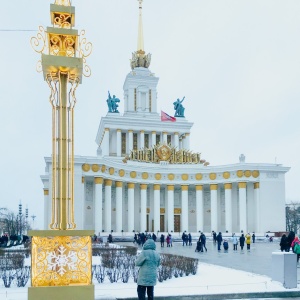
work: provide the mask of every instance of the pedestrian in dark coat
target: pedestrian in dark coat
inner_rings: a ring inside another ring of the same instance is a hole
[[[156,251],[156,247],[155,243],[152,239],[148,239],[145,243],[142,250],[141,254],[137,257],[135,265],[139,267],[138,277],[137,281],[138,287],[137,285],[138,300],[145,300],[146,289],[147,291],[147,295],[149,300],[154,298],[154,287],[157,281],[157,268],[160,263],[160,256]]]
[[[280,248],[281,252],[286,251],[287,245],[287,238],[286,234],[283,234],[280,241]]]
[[[222,234],[220,231],[216,238],[218,246],[218,251],[222,250],[221,249],[221,245],[223,240],[222,235]]]
[[[252,242],[255,243],[255,233],[253,233],[252,236]]]
[[[244,234],[242,234],[239,239],[239,242],[240,244],[241,249],[242,251],[245,243],[245,239]]]
[[[207,253],[206,242],[206,237],[204,233],[201,233],[200,238],[202,245],[202,246],[205,250]]]
[[[163,234],[162,233],[160,238],[161,246],[162,247],[164,247],[164,244],[165,238]]]
[[[290,231],[287,238],[286,249],[285,251],[288,252],[290,251],[291,245],[293,241],[295,238],[295,233],[294,231]]]
[[[216,232],[213,231],[213,242],[216,243],[217,241],[217,236]]]
[[[182,242],[183,242],[182,246],[184,246],[186,242],[186,235],[183,231],[182,236]]]
[[[192,237],[190,233],[188,235],[188,241],[190,247],[192,244]]]

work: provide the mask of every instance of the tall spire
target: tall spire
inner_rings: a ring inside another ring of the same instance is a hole
[[[138,30],[138,34],[137,51],[132,53],[132,58],[130,61],[131,66],[132,70],[137,67],[148,68],[150,64],[151,60],[151,55],[150,53],[146,55],[144,49],[143,27],[142,18],[142,6],[143,0],[138,0],[139,4],[139,15]]]
[[[140,52],[144,52],[144,43],[143,30],[142,13],[142,6],[143,0],[138,0],[139,4],[139,17],[138,30],[138,34],[137,51]]]

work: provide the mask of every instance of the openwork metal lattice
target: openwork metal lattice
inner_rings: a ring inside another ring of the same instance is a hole
[[[91,284],[91,237],[65,236],[43,237],[35,237],[32,238],[32,287],[51,286],[63,286],[75,284],[87,285]]]

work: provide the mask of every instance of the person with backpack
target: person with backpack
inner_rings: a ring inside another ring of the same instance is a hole
[[[292,249],[292,250],[296,255],[297,253],[297,263],[299,262],[300,252],[300,241],[298,237],[296,235],[291,245]]]
[[[239,239],[239,243],[240,243],[241,250],[243,250],[244,244],[245,243],[245,239],[244,234],[242,234]]]

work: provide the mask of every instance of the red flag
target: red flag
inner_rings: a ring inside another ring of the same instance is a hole
[[[161,121],[168,121],[175,122],[176,120],[176,118],[171,116],[166,113],[162,111],[161,112]]]

